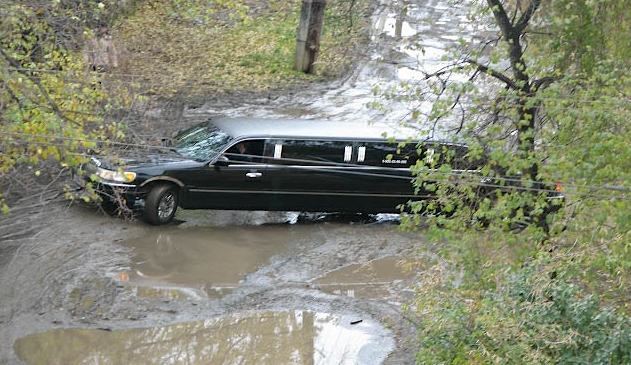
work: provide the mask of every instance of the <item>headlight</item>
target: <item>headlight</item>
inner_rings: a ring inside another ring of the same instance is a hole
[[[105,180],[111,181],[122,182],[129,182],[133,181],[136,177],[136,173],[132,172],[119,171],[115,171],[104,169],[99,167],[97,170],[96,175]]]

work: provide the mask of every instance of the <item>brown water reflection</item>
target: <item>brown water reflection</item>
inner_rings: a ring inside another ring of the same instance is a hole
[[[190,296],[202,296],[212,298],[218,298],[233,291],[248,275],[268,263],[273,256],[299,247],[303,244],[327,243],[336,249],[343,250],[358,243],[386,245],[390,242],[408,242],[412,245],[416,237],[400,234],[394,225],[356,225],[325,223],[323,224],[214,227],[210,228],[195,227],[183,229],[177,228],[153,229],[144,236],[119,243],[129,248],[133,254],[127,279],[131,284],[180,290]],[[406,277],[397,269],[393,260],[385,259],[372,262],[358,270],[355,264],[343,269],[336,274],[332,273],[317,283],[341,282],[352,283],[361,282],[388,281]],[[317,251],[312,260],[320,260]],[[310,252],[299,252],[295,254],[307,254]],[[349,270],[350,275],[343,274]]]
[[[288,311],[284,312],[257,312],[244,315],[231,315],[199,322],[183,323],[154,328],[107,331],[92,329],[61,329],[30,335],[14,342],[14,349],[19,358],[29,364],[71,365],[76,364],[323,364],[372,364],[381,362],[393,348],[393,342],[385,331],[375,323],[365,320],[355,326],[349,323],[356,318],[304,311]]]
[[[363,264],[353,264],[331,272],[315,281],[316,286],[322,290],[329,293],[352,297],[377,298],[382,298],[393,294],[391,290],[393,282],[400,280],[408,279],[413,276],[413,271],[404,269],[407,262],[404,258],[395,256],[390,256]]]
[[[144,236],[120,243],[134,250],[129,277],[130,283],[161,286],[168,285],[192,287],[204,291],[212,298],[230,292],[244,277],[269,261],[272,256],[281,252],[285,249],[288,236],[287,227],[279,226],[270,226],[266,227],[238,227],[182,229],[174,228],[151,231]]]

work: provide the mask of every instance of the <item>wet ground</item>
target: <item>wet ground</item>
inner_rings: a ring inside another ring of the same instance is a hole
[[[93,208],[56,201],[42,196],[25,200],[16,205],[13,214],[0,220],[0,364],[58,364],[91,363],[109,364],[182,363],[313,363],[320,364],[357,363],[412,363],[414,354],[414,329],[401,310],[401,304],[413,298],[416,264],[413,253],[426,244],[422,234],[399,232],[397,216],[350,216],[268,212],[179,211],[176,224],[165,227],[151,227],[140,221],[127,221],[105,216]],[[405,80],[422,80],[424,74],[441,68],[446,48],[455,43],[468,24],[445,0],[412,0],[398,38],[394,29],[399,12],[390,1],[381,1],[373,17],[373,42],[362,56],[364,60],[350,77],[303,92],[275,94],[261,99],[237,99],[213,100],[184,112],[187,124],[215,115],[348,119],[396,123],[406,120],[411,105],[406,101],[393,101],[385,111],[365,107],[374,100],[374,85],[393,85]]]
[[[210,116],[322,119],[364,121],[368,123],[385,123],[391,128],[403,129],[413,134],[428,130],[431,125],[419,125],[417,121],[404,128],[403,124],[410,123],[411,110],[415,108],[424,113],[430,114],[432,104],[431,99],[424,101],[375,98],[375,89],[384,90],[399,86],[403,82],[409,82],[411,86],[425,92],[427,88],[426,75],[436,72],[449,64],[443,58],[451,47],[458,46],[460,38],[469,39],[474,32],[473,25],[468,21],[462,4],[443,0],[411,0],[405,13],[401,12],[398,0],[379,0],[372,18],[371,43],[357,56],[361,61],[351,75],[340,80],[291,93],[274,95],[250,100],[237,99],[211,100],[203,105],[185,110],[183,114],[191,120],[202,120]],[[442,121],[444,129],[460,122],[458,118]],[[400,37],[396,32],[397,18],[402,22]],[[376,100],[381,106],[370,106]]]
[[[177,224],[165,227],[150,227],[139,221],[125,221],[103,215],[91,207],[49,203],[42,207],[28,210],[30,232],[23,237],[1,241],[7,258],[1,265],[0,363],[56,364],[109,363],[147,364],[177,358],[179,363],[199,364],[214,363],[266,363],[366,364],[410,362],[412,330],[401,315],[400,304],[412,298],[414,278],[409,262],[415,246],[424,241],[418,233],[399,232],[397,215],[384,216],[217,211],[179,211]]]
[[[90,363],[105,364],[156,364],[165,363],[192,364],[303,364],[307,363],[322,364],[373,364],[382,361],[393,346],[392,340],[386,337],[379,325],[372,321],[358,320],[351,316],[342,316],[304,311],[283,311],[273,312],[265,311],[229,315],[196,322],[181,323],[160,327],[108,331],[101,329],[61,329],[30,335],[15,342],[14,348],[19,358],[30,364],[45,364],[66,365]]]

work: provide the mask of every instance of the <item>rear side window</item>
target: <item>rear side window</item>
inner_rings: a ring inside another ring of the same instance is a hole
[[[351,163],[355,157],[355,153],[352,142],[336,141],[302,140],[276,140],[271,143],[273,147],[270,149],[273,154],[270,162],[275,164],[296,165],[312,165],[336,163]]]
[[[357,163],[363,165],[406,168],[415,165],[420,159],[420,163],[437,167],[445,163],[449,163],[453,169],[468,169],[470,164],[463,158],[466,153],[466,147],[456,145],[427,142],[419,145],[417,142],[400,143],[396,142],[391,143],[385,142],[372,142],[364,143],[359,147]],[[365,146],[365,150],[361,149]]]
[[[431,143],[428,143],[421,148],[423,149],[427,164],[435,163],[435,167],[445,164],[450,165],[452,169],[457,170],[477,169],[477,164],[468,160],[465,156],[467,152],[467,147],[459,145]]]
[[[392,167],[408,167],[415,164],[419,157],[416,151],[416,143],[407,143],[403,146],[401,146],[397,143],[390,143],[383,141],[385,142],[369,142],[360,144],[358,148],[358,156],[357,163],[361,165]]]

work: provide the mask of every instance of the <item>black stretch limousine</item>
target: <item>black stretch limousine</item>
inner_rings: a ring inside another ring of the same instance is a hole
[[[151,158],[146,161],[126,161],[124,166],[117,168],[95,157],[85,168],[87,175],[99,176],[99,188],[114,190],[123,194],[129,202],[144,201],[143,216],[147,222],[158,225],[170,222],[178,206],[187,209],[286,210],[301,211],[382,213],[398,212],[397,206],[413,199],[423,199],[429,195],[421,192],[415,196],[409,167],[421,159],[432,159],[436,147],[448,147],[457,157],[466,153],[466,146],[438,141],[423,142],[417,150],[417,142],[402,144],[394,143],[384,137],[384,132],[391,138],[404,141],[406,136],[397,136],[383,126],[354,123],[304,120],[240,119],[211,120],[195,126],[179,134],[171,145],[174,154]],[[459,159],[454,158],[453,169],[467,169],[471,166],[458,166]]]

